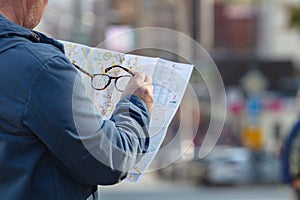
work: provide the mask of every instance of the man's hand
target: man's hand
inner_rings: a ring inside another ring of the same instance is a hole
[[[151,113],[153,109],[154,99],[153,92],[153,88],[152,81],[151,77],[147,75],[144,73],[135,73],[135,75],[129,82],[122,95],[123,96],[130,95],[134,95],[139,97],[146,103],[148,108],[150,112]]]

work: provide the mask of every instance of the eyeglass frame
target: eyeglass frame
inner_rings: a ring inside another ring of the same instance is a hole
[[[74,67],[91,78],[91,87],[96,90],[100,91],[104,90],[111,84],[111,80],[114,79],[115,81],[115,88],[120,92],[124,92],[124,90],[120,90],[117,86],[117,82],[120,78],[125,77],[134,77],[135,75],[135,73],[134,73],[128,69],[119,65],[115,65],[108,67],[105,69],[105,73],[107,73],[114,68],[119,68],[125,71],[131,75],[126,75],[116,76],[118,77],[111,76],[107,74],[92,74],[82,68],[76,64],[75,65],[75,61],[73,61],[72,64]],[[105,76],[109,78],[109,80],[106,85],[102,88],[101,89],[96,87],[94,87],[93,83],[93,79],[97,76]]]

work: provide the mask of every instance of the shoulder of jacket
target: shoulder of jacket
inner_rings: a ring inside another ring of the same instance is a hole
[[[52,58],[56,57],[60,57],[66,59],[64,53],[56,47],[50,44],[42,43],[37,43],[27,42],[29,43],[24,43],[19,46],[19,47],[23,48],[22,47],[26,49],[28,53],[26,54],[30,56],[30,55],[40,62],[40,64],[44,64],[50,60]]]

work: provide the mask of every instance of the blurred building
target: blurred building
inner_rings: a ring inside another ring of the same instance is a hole
[[[162,27],[171,29],[192,36],[211,52],[214,51],[217,55],[223,51],[247,55],[254,49],[257,57],[272,59],[290,59],[297,61],[300,59],[297,53],[297,49],[300,43],[300,32],[294,29],[290,29],[288,25],[288,13],[287,6],[291,4],[299,4],[298,0],[263,0],[259,1],[253,0],[190,0],[186,1],[174,0],[154,0],[150,1],[144,0],[87,0],[83,2],[78,0],[71,1],[67,0],[63,1],[53,0],[49,4],[44,20],[39,29],[44,31],[60,39],[73,40],[91,45],[95,45],[105,39],[105,33],[107,26],[114,25],[128,25],[134,28],[139,27]]]
[[[271,59],[276,60],[289,59],[294,62],[295,62],[297,67],[299,66],[300,62],[300,57],[298,53],[300,42],[300,34],[299,30],[291,28],[289,25],[289,16],[290,18],[288,7],[291,6],[300,6],[300,2],[297,0],[263,0],[259,9],[261,21],[259,29],[260,30],[258,44],[257,54],[259,57]]]

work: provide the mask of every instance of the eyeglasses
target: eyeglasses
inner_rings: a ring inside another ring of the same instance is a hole
[[[91,78],[91,87],[96,90],[103,90],[107,88],[110,84],[113,79],[115,82],[115,87],[119,92],[123,92],[128,82],[131,78],[135,76],[135,74],[128,69],[118,65],[110,66],[112,67],[107,67],[104,72],[105,72],[105,74],[92,74],[86,71],[80,67],[73,61],[72,63],[74,67],[81,71],[81,72],[85,74]],[[130,75],[123,75],[114,77],[106,74],[107,73],[114,68],[119,68],[123,70],[129,74]]]

